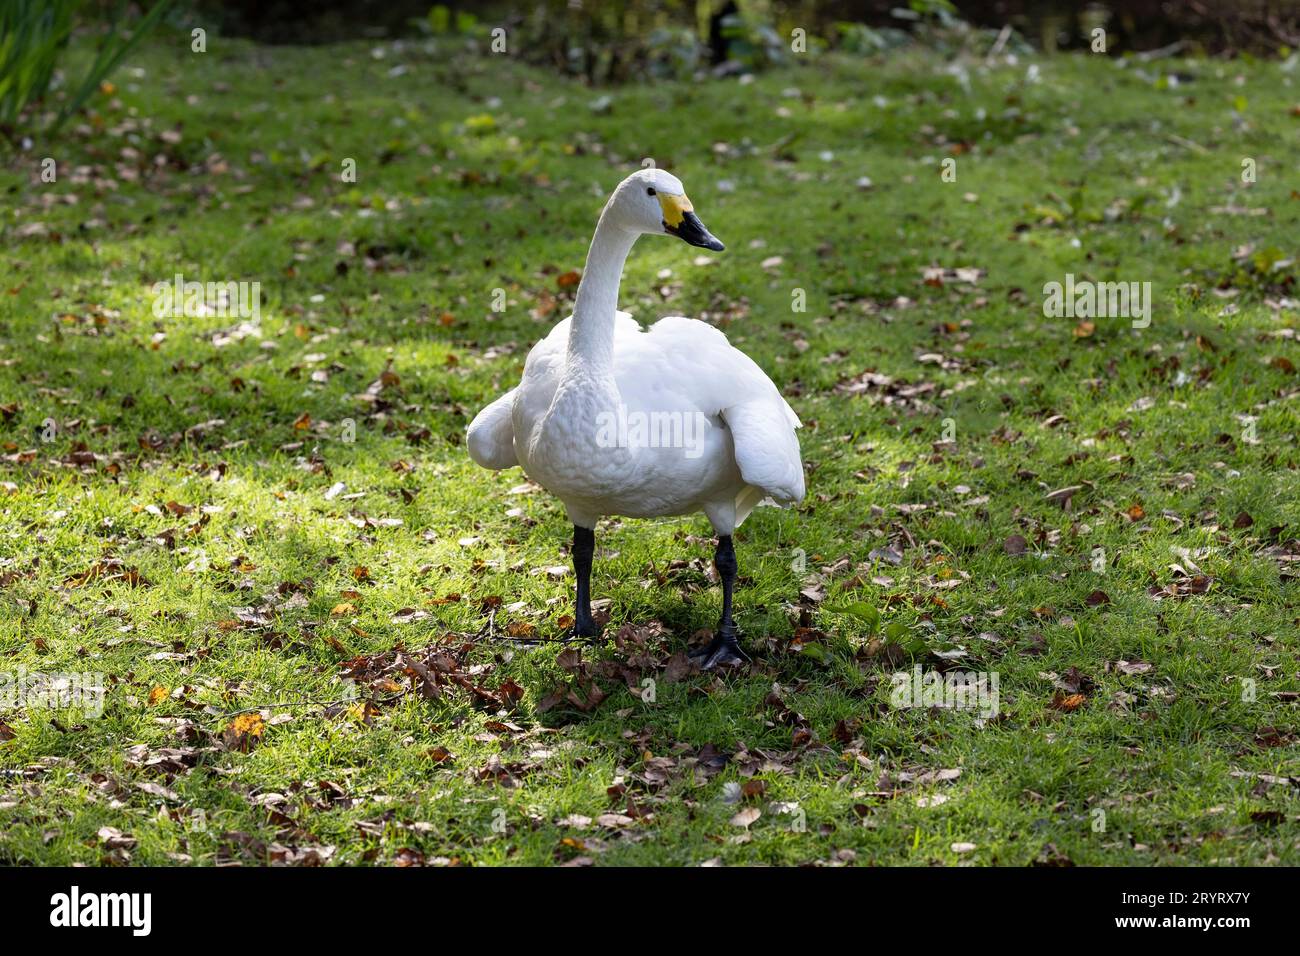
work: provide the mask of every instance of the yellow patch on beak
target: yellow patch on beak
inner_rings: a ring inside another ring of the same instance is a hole
[[[667,226],[674,228],[678,227],[683,222],[685,213],[693,211],[693,207],[689,199],[684,195],[672,196],[661,193],[657,194],[663,213],[663,219]]]

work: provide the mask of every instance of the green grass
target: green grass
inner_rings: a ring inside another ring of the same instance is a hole
[[[826,57],[754,79],[620,88],[600,114],[592,92],[505,59],[408,48],[269,49],[217,38],[205,56],[158,36],[58,144],[10,159],[0,171],[4,240],[0,256],[0,471],[0,655],[5,671],[102,673],[108,689],[102,718],[10,706],[1,712],[0,862],[45,864],[264,861],[662,864],[855,862],[859,864],[1235,864],[1300,862],[1296,538],[1300,537],[1294,267],[1284,262],[1263,281],[1233,260],[1238,247],[1295,251],[1297,95],[1285,64],[1067,58],[991,66],[912,55],[868,62]],[[710,318],[771,374],[803,419],[810,494],[795,512],[760,507],[738,534],[738,621],[761,666],[727,676],[676,675],[668,661],[719,613],[705,519],[602,522],[592,588],[636,646],[585,649],[576,680],[608,695],[590,710],[541,704],[568,676],[557,661],[573,576],[537,570],[567,565],[570,528],[555,500],[467,460],[462,434],[473,413],[517,380],[528,347],[567,312],[558,276],[580,267],[604,197],[645,156],[676,173],[727,251],[703,266],[684,244],[644,238],[627,264],[622,305],[644,322],[668,313]],[[231,317],[155,318],[150,287],[179,273],[202,281],[261,281],[262,335],[225,341]],[[1044,317],[1042,285],[1065,277],[1153,282],[1151,327]],[[1001,715],[890,707],[891,673],[953,664],[999,675]],[[459,675],[432,696],[395,661],[394,649]],[[245,748],[227,732],[238,711],[261,708],[262,736]],[[928,267],[984,269],[979,279],[924,281]],[[870,369],[884,377],[855,395],[845,386]],[[43,156],[57,160],[58,182],[41,183]],[[939,162],[954,155],[958,181],[941,182]],[[763,811],[746,829],[731,820],[744,806]],[[1068,511],[1046,495],[1077,484]],[[1241,182],[1242,158],[1257,161],[1258,182]],[[882,617],[838,612],[859,601]]]

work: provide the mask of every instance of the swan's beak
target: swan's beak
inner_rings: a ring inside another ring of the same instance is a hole
[[[663,213],[663,225],[666,231],[691,245],[715,251],[724,251],[725,245],[712,235],[693,211],[693,207],[686,195],[671,196],[659,192],[658,196]]]

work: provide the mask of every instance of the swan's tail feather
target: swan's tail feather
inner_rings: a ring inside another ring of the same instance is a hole
[[[766,496],[762,490],[751,485],[746,485],[739,493],[735,499],[736,527],[740,526],[752,511]]]
[[[781,505],[801,501],[805,492],[805,480],[795,428],[790,423],[793,413],[782,399],[779,403],[767,401],[755,401],[729,407],[723,410],[722,416],[732,434],[735,459],[743,480],[754,489],[760,489],[758,500],[769,495]]]

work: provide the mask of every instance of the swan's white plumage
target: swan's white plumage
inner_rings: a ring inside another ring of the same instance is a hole
[[[639,192],[646,180],[680,190],[680,183],[658,170],[631,176],[609,202],[593,244],[574,316],[559,323],[529,353],[520,385],[485,408],[468,427],[467,446],[472,460],[494,470],[521,464],[526,474],[561,500],[575,524],[591,528],[602,515],[647,517],[704,511],[719,534],[730,534],[760,500],[770,497],[785,505],[803,499],[804,478],[796,432],[801,422],[766,374],[715,327],[684,317],[665,317],[645,331],[626,313],[613,310],[622,263],[636,236],[609,235],[611,210],[629,182]],[[633,414],[670,416],[690,429],[688,447],[649,447],[633,442],[612,448],[600,424],[611,416]]]
[[[498,470],[518,465],[513,443],[512,410],[516,389],[512,389],[482,410],[467,430],[467,448],[471,459],[482,467]]]
[[[757,503],[767,497],[786,504],[803,499],[804,479],[796,433],[800,420],[767,376],[748,356],[731,346],[722,331],[689,317],[666,317],[645,331],[624,311],[615,315],[613,375],[618,399],[569,403],[587,406],[569,417],[582,425],[573,429],[549,417],[565,368],[571,318],[561,322],[529,352],[521,385],[484,408],[469,427],[467,443],[472,460],[487,468],[500,469],[522,464],[525,472],[581,516],[623,515],[639,517],[704,511],[728,524],[726,506],[735,508],[730,523],[737,527]],[[595,416],[621,403],[628,412],[700,412],[707,427],[699,436],[701,454],[691,459],[682,448],[608,448],[597,445]]]

